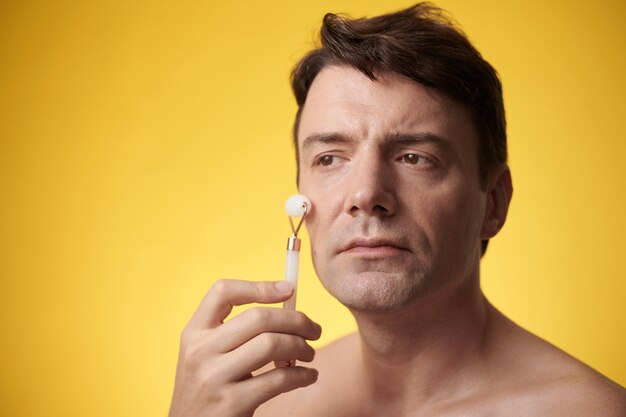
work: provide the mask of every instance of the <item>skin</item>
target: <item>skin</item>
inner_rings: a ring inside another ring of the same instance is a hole
[[[487,301],[479,286],[480,241],[495,236],[504,223],[512,193],[511,176],[506,164],[496,169],[482,188],[478,175],[478,136],[467,108],[447,96],[394,73],[379,73],[375,82],[350,67],[330,66],[319,72],[310,89],[299,126],[300,189],[314,204],[306,219],[316,271],[323,285],[353,313],[359,331],[332,343],[316,353],[306,342],[320,337],[321,328],[302,313],[282,309],[255,307],[227,320],[233,305],[282,302],[290,297],[293,289],[272,283],[222,280],[212,286],[183,332],[170,416],[359,416],[626,416],[626,391],[587,366],[511,322]],[[296,358],[299,367],[274,367]]]
[[[313,208],[307,219],[314,263],[320,280],[330,293],[350,309],[358,324],[359,331],[320,350],[313,364],[320,372],[317,384],[276,398],[260,407],[255,415],[340,416],[488,416],[553,416],[626,415],[625,391],[590,368],[508,320],[486,300],[479,286],[480,241],[495,236],[505,221],[512,190],[510,171],[505,164],[493,173],[483,190],[478,177],[478,136],[468,110],[445,94],[418,84],[396,73],[381,73],[375,82],[350,67],[331,66],[322,70],[312,84],[302,114],[298,134],[300,156],[300,191],[311,199]],[[433,137],[437,140],[398,140]]]
[[[403,78],[387,74],[378,82],[372,82],[357,71],[346,68],[330,67],[320,73],[309,93],[300,124],[301,191],[313,200],[313,209],[307,220],[316,270],[322,282],[330,292],[353,311],[409,311],[422,294],[429,292],[432,297],[440,297],[476,282],[481,236],[492,236],[496,232],[493,221],[483,226],[485,216],[489,200],[479,185],[477,157],[478,142],[468,112],[458,104]],[[504,206],[498,215],[504,216],[506,210]]]
[[[226,417],[239,417],[252,416],[259,405],[284,392],[309,385],[317,380],[317,370],[300,367],[270,369],[253,377],[253,372],[272,362],[283,362],[295,359],[306,363],[313,359],[315,352],[305,341],[319,338],[322,328],[300,312],[272,308],[254,307],[224,322],[234,306],[252,303],[273,303],[285,301],[292,295],[293,289],[288,282],[250,282],[235,280],[218,280],[203,299],[195,313],[182,332],[174,391],[169,417],[219,416]]]

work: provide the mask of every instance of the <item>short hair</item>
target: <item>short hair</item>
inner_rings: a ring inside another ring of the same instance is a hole
[[[448,95],[469,109],[479,136],[478,163],[481,188],[485,189],[490,173],[507,161],[506,123],[501,84],[497,72],[480,54],[462,31],[443,10],[426,1],[400,11],[370,18],[351,19],[344,16],[329,13],[324,16],[320,32],[321,46],[307,53],[295,66],[291,75],[291,84],[298,106],[293,132],[299,176],[299,156],[297,135],[302,111],[310,88],[315,78],[324,67],[336,65],[351,66],[376,82],[376,72],[395,72],[425,86],[434,88]],[[482,251],[484,255],[488,241],[482,241]]]

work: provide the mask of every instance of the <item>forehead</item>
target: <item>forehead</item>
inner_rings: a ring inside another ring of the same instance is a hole
[[[363,139],[373,139],[391,134],[416,133],[426,132],[453,139],[458,142],[467,142],[468,147],[477,143],[474,125],[468,108],[438,90],[424,86],[396,73],[390,72],[378,73],[376,81],[372,81],[359,71],[347,66],[328,66],[321,71],[314,80],[309,90],[298,128],[299,147],[308,135],[342,132]]]

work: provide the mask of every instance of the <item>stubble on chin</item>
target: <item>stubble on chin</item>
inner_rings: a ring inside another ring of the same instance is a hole
[[[372,269],[367,271],[326,271],[320,279],[325,288],[341,303],[350,310],[357,312],[390,312],[398,310],[410,304],[428,292],[428,273],[424,268],[407,271],[389,271]]]
[[[327,236],[320,255],[312,243],[313,263],[317,274],[326,290],[346,307],[354,311],[384,312],[397,310],[409,304],[428,291],[431,286],[432,274],[425,261],[431,257],[431,245],[426,235],[419,230],[402,224],[387,222],[378,218],[356,218],[339,233],[337,228]],[[397,242],[406,248],[406,252],[396,257],[385,259],[366,259],[348,256],[340,253],[340,249],[352,238],[358,236],[374,236],[387,238]]]

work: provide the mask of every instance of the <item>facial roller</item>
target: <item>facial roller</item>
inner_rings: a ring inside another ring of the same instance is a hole
[[[311,203],[309,199],[303,195],[297,194],[288,198],[285,204],[285,209],[288,215],[292,231],[292,235],[288,238],[287,247],[286,261],[285,280],[291,283],[293,287],[293,294],[291,298],[284,302],[283,308],[295,310],[296,305],[297,283],[298,278],[299,258],[300,245],[301,241],[297,236],[306,215],[311,210]],[[295,228],[292,218],[301,217]]]

